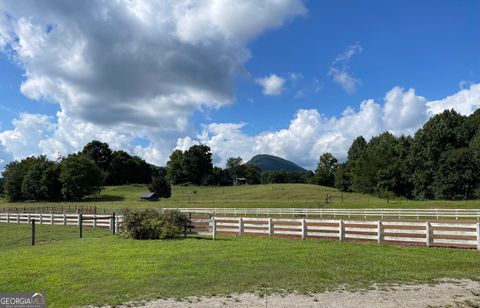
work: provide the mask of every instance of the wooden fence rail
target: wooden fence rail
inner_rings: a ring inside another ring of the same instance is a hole
[[[78,226],[80,221],[80,214],[55,214],[33,213],[0,213],[0,223],[30,224],[33,218],[37,224],[50,225]],[[92,227],[107,228],[112,229],[112,219],[108,218],[102,218],[106,215],[98,214],[83,214],[83,226]],[[115,229],[117,230],[122,227],[122,216],[115,216]],[[88,220],[88,218],[99,218],[97,219]]]
[[[480,249],[480,223],[455,223],[439,222],[391,221],[349,220],[302,218],[298,219],[276,218],[230,217],[213,217],[209,219],[193,219],[192,222],[199,233],[211,234],[214,239],[218,234],[233,235],[269,236],[308,239],[331,239],[341,241],[349,240],[362,241],[372,241],[380,243],[389,243],[423,245],[428,247],[433,246]]]
[[[433,221],[361,220],[357,219],[341,220],[343,219],[301,218],[291,218],[215,216],[202,219],[195,217],[191,219],[191,226],[194,233],[211,235],[214,239],[218,234],[246,236],[268,236],[307,239],[331,239],[341,241],[372,241],[380,243],[389,243],[421,245],[429,247],[434,246],[480,249],[480,222],[467,222],[453,221],[449,222]],[[0,213],[0,223],[29,224],[34,218],[37,224],[58,225],[73,225],[78,226],[81,214],[53,214],[31,213]],[[108,218],[100,219],[106,215],[96,214],[82,214],[86,218],[99,218],[95,220],[87,220],[83,221],[84,226],[107,228],[113,228],[112,219]],[[119,214],[115,219],[115,229],[120,230],[122,226],[123,217]]]
[[[358,209],[346,209],[324,208],[310,209],[312,208],[178,208],[182,212],[196,214],[200,214],[216,216],[270,216],[313,217],[324,218],[322,217],[335,218],[360,218],[367,219],[371,218],[390,219],[419,219],[437,220],[444,219],[467,220],[480,220],[480,209],[400,209],[388,208],[374,209],[370,208]]]

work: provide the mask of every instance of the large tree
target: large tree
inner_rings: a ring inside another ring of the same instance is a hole
[[[433,178],[434,179],[439,168],[439,162],[443,154],[451,150],[468,147],[472,133],[466,121],[465,117],[452,110],[447,110],[434,116],[428,121],[424,125],[415,135],[410,158],[410,163],[413,167],[413,173],[412,177],[414,188],[413,193],[416,198],[435,198]]]
[[[333,187],[335,183],[335,174],[338,163],[338,160],[330,153],[328,152],[321,155],[315,173],[317,180],[319,185]]]
[[[167,163],[167,178],[174,184],[178,184],[183,183],[189,180],[185,170],[185,157],[182,151],[177,149],[172,152]]]
[[[207,178],[212,172],[213,168],[212,157],[212,153],[210,152],[210,148],[206,145],[194,145],[184,153],[184,164],[185,172],[194,184],[198,184],[199,185],[204,184]]]
[[[105,143],[95,140],[93,140],[84,146],[82,153],[84,154],[95,162],[99,168],[106,172],[108,168],[112,159],[112,151],[107,143]]]
[[[66,200],[80,200],[86,196],[100,191],[103,180],[103,174],[100,168],[96,164],[95,162],[83,154],[73,154],[62,160],[61,164],[60,179],[62,186],[62,194]]]

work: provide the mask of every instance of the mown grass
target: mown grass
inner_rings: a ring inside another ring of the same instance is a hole
[[[82,238],[62,238],[35,246],[8,244],[15,238],[22,238],[22,232],[28,232],[29,228],[25,226],[0,224],[0,243],[7,243],[0,251],[0,291],[13,291],[47,290],[48,307],[62,307],[92,304],[116,304],[129,301],[170,297],[179,298],[187,296],[229,294],[240,292],[284,291],[301,293],[322,291],[346,285],[350,288],[367,288],[373,283],[389,284],[406,283],[431,283],[440,278],[461,278],[480,279],[480,254],[476,251],[398,247],[374,244],[344,243],[329,241],[308,241],[268,238],[236,237],[222,237],[215,241],[203,238],[192,238],[168,241],[137,241],[111,236],[89,236]],[[59,228],[56,226],[44,226],[48,228]]]
[[[195,187],[173,186],[172,191],[172,198],[154,202],[141,202],[139,196],[148,189],[145,185],[134,185],[111,187],[106,187],[99,196],[93,196],[81,203],[64,203],[60,202],[52,203],[45,202],[27,203],[23,202],[15,203],[9,203],[4,199],[0,199],[0,207],[60,206],[97,206],[97,208],[118,209],[129,207],[155,208],[164,207],[234,207],[238,208],[253,207],[283,207],[316,208],[320,207],[329,208],[454,208],[480,208],[480,200],[458,201],[418,201],[398,199],[388,201],[374,196],[355,193],[343,193],[343,203],[341,198],[342,194],[335,189],[316,185],[300,184],[272,184],[268,185],[251,185],[220,187]],[[327,195],[332,196],[332,203],[326,204],[325,200]]]

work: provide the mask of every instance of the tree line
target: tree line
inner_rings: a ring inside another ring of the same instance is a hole
[[[108,144],[94,140],[86,145],[82,151],[54,161],[47,159],[44,155],[28,157],[22,160],[10,162],[4,169],[1,189],[10,201],[31,200],[43,201],[74,200],[79,200],[86,196],[100,192],[102,186],[111,185],[119,185],[135,183],[147,184],[151,182],[152,178],[162,173],[161,168],[147,163],[138,156],[133,156],[124,151],[112,151]]]
[[[480,196],[480,109],[469,116],[463,116],[452,110],[447,110],[430,118],[412,137],[404,136],[396,137],[388,132],[376,136],[367,141],[361,136],[355,139],[349,149],[347,161],[343,163],[337,163],[335,158],[329,153],[322,155],[316,173],[324,175],[319,184],[334,184],[339,190],[384,195],[393,195],[413,199],[467,199]]]

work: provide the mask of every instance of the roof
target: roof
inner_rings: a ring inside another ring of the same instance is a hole
[[[157,194],[153,192],[146,192],[142,194],[141,197],[142,199],[157,198]]]

